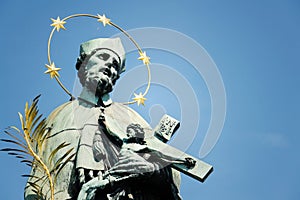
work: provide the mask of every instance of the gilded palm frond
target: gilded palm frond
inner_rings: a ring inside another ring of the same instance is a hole
[[[30,175],[23,175],[21,176],[29,178],[28,185],[25,187],[31,187],[33,192],[36,194],[39,199],[49,199],[54,200],[54,183],[63,167],[74,158],[73,148],[67,149],[70,144],[63,142],[56,147],[50,154],[48,158],[43,158],[42,151],[45,147],[46,142],[51,132],[51,128],[48,127],[46,118],[42,119],[42,115],[39,112],[37,104],[40,96],[37,96],[30,105],[26,101],[24,115],[18,112],[21,124],[22,131],[14,126],[8,128],[3,132],[8,135],[11,139],[1,139],[1,141],[13,145],[14,147],[4,148],[0,150],[6,152],[10,155],[14,156],[19,159],[21,159],[21,163],[25,163],[27,165],[40,171],[42,175],[38,177]],[[45,192],[44,188],[48,184],[50,192],[50,198],[47,198],[48,191]],[[62,149],[65,149],[65,153],[60,153]]]

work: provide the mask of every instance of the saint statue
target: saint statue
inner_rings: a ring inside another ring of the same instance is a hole
[[[60,200],[92,199],[115,200],[174,200],[181,199],[179,192],[180,177],[177,171],[170,168],[168,164],[174,161],[167,156],[159,155],[157,158],[165,158],[161,163],[151,151],[143,139],[153,137],[153,130],[142,117],[126,105],[120,103],[112,102],[109,95],[121,74],[125,69],[125,52],[119,38],[99,38],[81,44],[79,57],[76,64],[79,79],[82,86],[82,91],[78,98],[63,104],[54,110],[47,118],[47,129],[50,133],[45,144],[38,154],[47,159],[55,148],[63,141],[68,144],[68,148],[61,148],[59,155],[53,155],[53,164],[68,151],[72,150],[76,154],[62,169],[54,182],[55,190],[55,199]],[[25,189],[25,200],[32,200],[38,197],[32,185],[28,183]],[[37,168],[33,166],[28,182],[34,177],[39,177],[43,174]],[[187,166],[193,166],[193,160],[186,159]],[[44,194],[50,193],[46,185],[43,189]],[[43,184],[34,179],[36,184]]]

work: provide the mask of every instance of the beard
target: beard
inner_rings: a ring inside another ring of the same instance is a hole
[[[102,96],[112,91],[113,87],[112,81],[111,78],[110,78],[103,74],[99,75],[101,76],[92,76],[88,75],[86,76],[85,87],[89,90],[95,94],[95,96],[101,97]]]

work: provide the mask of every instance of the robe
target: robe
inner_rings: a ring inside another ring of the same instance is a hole
[[[69,150],[73,148],[72,153],[76,154],[73,159],[68,162],[60,172],[54,186],[55,190],[55,199],[59,200],[76,199],[81,187],[78,180],[78,169],[83,168],[88,170],[105,171],[114,165],[118,160],[119,148],[118,141],[108,135],[102,135],[104,155],[103,159],[95,159],[92,148],[95,136],[99,129],[99,125],[98,121],[102,111],[97,107],[92,106],[80,100],[73,100],[62,105],[55,109],[47,118],[47,126],[50,130],[50,134],[42,150],[38,152],[43,160],[47,160],[51,153],[62,141],[70,145],[62,149],[54,156],[52,165],[63,155]],[[136,198],[141,200],[180,199],[179,193],[180,176],[168,167],[156,173],[155,177],[145,180],[132,181],[129,184]],[[118,134],[120,138],[126,137],[126,129],[129,123],[138,123],[143,127],[146,133],[145,137],[154,137],[150,126],[140,115],[130,108],[120,103],[113,102],[104,109],[104,115],[108,131]],[[27,184],[25,190],[25,200],[32,200],[36,198],[31,185]],[[127,199],[121,192],[115,192],[119,194],[110,195],[110,199],[116,200]],[[32,168],[31,175],[41,177],[42,173],[35,168]],[[50,197],[49,187],[46,182],[43,193]],[[32,177],[27,181],[34,181]],[[95,199],[102,199],[106,194],[99,198]],[[36,183],[41,185],[41,182]]]

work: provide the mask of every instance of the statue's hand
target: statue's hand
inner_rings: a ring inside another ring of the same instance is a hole
[[[152,174],[156,169],[153,163],[149,162],[146,160],[140,155],[139,154],[127,149],[122,149],[120,153],[119,160],[109,171],[109,174],[113,176],[119,177],[123,177],[127,175],[136,174],[141,174],[145,175],[145,173],[150,174]]]
[[[78,178],[81,185],[85,183],[85,179],[84,168],[79,168],[78,171]]]
[[[97,177],[92,179],[91,180],[84,184],[83,185],[80,192],[78,196],[78,200],[92,200],[94,198],[95,194],[98,189],[103,189],[109,184],[109,180],[107,179],[102,179],[102,180]]]
[[[185,158],[185,163],[188,168],[192,168],[196,165],[196,161],[192,158],[188,157]]]
[[[76,169],[78,170],[78,178],[80,185],[82,185],[86,183],[86,179],[87,180],[95,178],[94,174],[98,173],[96,177],[100,178],[101,180],[102,178],[102,172],[100,171],[95,172],[94,170],[87,169],[81,168]],[[89,177],[86,177],[86,173],[87,175]]]

